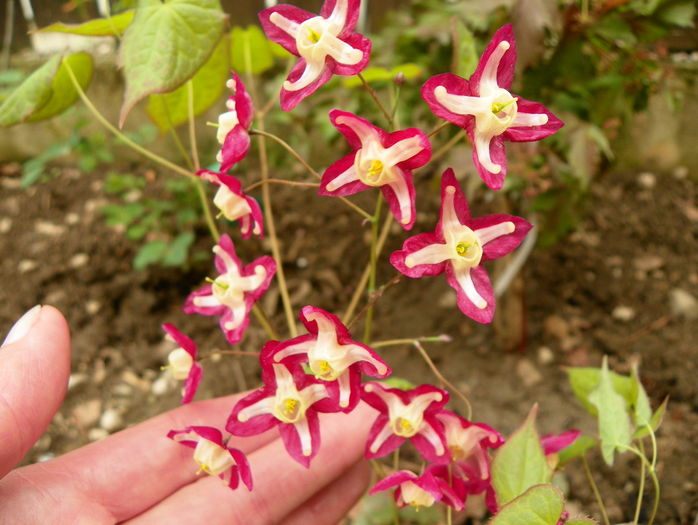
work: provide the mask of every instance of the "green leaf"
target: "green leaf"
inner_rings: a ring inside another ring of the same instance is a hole
[[[566,521],[564,525],[598,525],[598,522],[596,520],[589,518],[584,518],[582,519],[575,519],[570,521]]]
[[[168,249],[168,243],[164,241],[152,241],[141,247],[134,258],[133,263],[135,270],[142,270],[151,264],[153,264],[161,261],[166,254]]]
[[[391,70],[391,80],[395,78],[398,74],[402,73],[406,81],[412,81],[419,80],[422,76],[424,72],[423,67],[417,64],[413,63],[406,63],[395,66]]]
[[[238,27],[234,27],[231,33],[231,56],[232,68],[240,74],[247,73],[260,74],[270,69],[273,65],[273,59],[272,50],[266,37],[260,28],[255,25],[251,25],[246,28]]]
[[[181,266],[186,262],[189,249],[194,240],[195,235],[191,232],[183,232],[176,237],[169,246],[169,247],[165,256],[162,260],[162,264],[166,266]]]
[[[600,21],[592,26],[596,34],[620,46],[630,46],[635,44],[637,40],[632,28],[617,14],[612,14],[602,18]]]
[[[120,125],[122,127],[128,113],[137,102],[149,94],[170,92],[180,86],[195,74],[213,52],[222,34],[224,19],[219,0],[172,0],[162,4],[160,0],[140,0],[134,20],[125,33],[119,54],[119,63],[123,68],[126,81],[126,90],[120,116]]]
[[[649,423],[653,431],[656,431],[662,423],[666,410],[669,398],[667,396],[650,418]],[[645,436],[649,435],[650,432],[646,426],[641,426],[643,427],[638,428],[633,435],[633,438],[641,438]]]
[[[633,410],[632,414],[636,425],[640,426],[649,423],[650,419],[652,416],[652,411],[648,396],[640,380],[636,363],[632,368],[631,375],[631,390],[633,398],[632,407]]]
[[[363,70],[361,74],[368,84],[379,82],[389,82],[395,77],[392,71],[382,67],[374,66],[370,66]],[[350,87],[350,88],[362,86],[362,81],[355,75],[342,78],[342,84],[346,87]]]
[[[453,66],[455,66],[454,73],[465,78],[469,78],[475,70],[477,66],[479,58],[476,47],[476,42],[473,34],[459,18],[456,23],[455,31],[457,40],[454,44]]]
[[[599,432],[601,440],[601,450],[603,458],[609,466],[613,465],[615,450],[629,446],[631,439],[630,423],[627,412],[628,404],[623,396],[616,392],[611,374],[608,368],[608,359],[604,356],[600,377],[599,385],[588,395],[589,402],[596,406],[598,413]]]
[[[67,24],[60,22],[55,23],[35,31],[41,33],[52,32],[67,33],[88,36],[115,36],[119,37],[131,23],[133,19],[135,10],[129,10],[108,18],[103,18],[95,19],[79,24]]]
[[[489,521],[487,525],[557,525],[564,509],[563,495],[559,489],[549,484],[541,484],[530,487],[521,495],[502,507],[494,517]]]
[[[225,87],[229,68],[228,44],[227,39],[223,38],[219,42],[211,56],[207,61],[192,78],[192,87],[194,95],[193,104],[194,116],[200,115],[216,103]],[[178,126],[188,121],[188,88],[186,84],[169,93],[161,95],[152,95],[148,96],[147,113],[162,133],[166,132],[172,127]]]
[[[61,57],[57,54],[31,74],[0,106],[0,126],[7,127],[15,125],[22,122],[48,102],[52,93],[52,82],[60,65]]]
[[[119,204],[108,204],[102,207],[101,211],[105,216],[105,221],[108,226],[122,225],[128,225],[143,215],[146,211],[145,207],[142,203],[134,202],[133,203]]]
[[[410,390],[417,387],[416,385],[407,379],[395,376],[392,376],[386,379],[377,381],[387,387],[392,388],[403,390]]]
[[[580,435],[573,443],[564,449],[558,452],[559,465],[561,466],[574,459],[583,455],[588,450],[594,447],[598,444],[597,440],[590,436]]]
[[[51,83],[51,95],[47,102],[27,119],[28,122],[36,122],[50,118],[61,113],[78,101],[79,95],[69,75],[68,66],[72,70],[82,90],[85,91],[91,80],[94,68],[92,56],[85,52],[80,52],[65,57]]]
[[[535,404],[525,421],[497,451],[492,464],[492,479],[498,503],[502,506],[517,497],[534,485],[549,482],[552,476],[552,472],[546,460],[535,425],[535,420],[538,408]]]
[[[686,28],[691,28],[695,26],[693,21],[696,11],[696,7],[695,0],[687,0],[677,3],[671,4],[659,10],[657,13],[658,18],[663,22],[670,25]]]
[[[591,368],[579,367],[579,368],[566,368],[573,391],[588,412],[595,416],[597,415],[597,409],[588,399],[589,394],[598,386],[601,378],[601,370],[597,368]],[[612,380],[615,391],[622,395],[630,406],[634,403],[631,380],[630,378],[611,371],[609,373]]]

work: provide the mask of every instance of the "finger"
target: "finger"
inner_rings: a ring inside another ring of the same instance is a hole
[[[356,501],[364,494],[370,479],[370,470],[368,462],[361,460],[346,472],[342,474],[328,486],[320,490],[283,520],[284,525],[336,525],[351,509]]]
[[[121,521],[140,513],[195,479],[197,467],[192,458],[193,450],[166,438],[167,431],[197,425],[223,427],[235,401],[245,393],[217,399],[185,405],[51,461],[26,467],[9,474],[0,484],[0,515],[31,503],[37,508],[44,508],[51,512],[53,522],[60,522],[59,516],[67,520],[79,502],[82,516],[91,516],[95,524],[100,518]],[[277,436],[273,431],[249,438],[232,438],[228,444],[249,453],[271,441]]]
[[[277,440],[256,451],[249,457],[255,488],[250,492],[243,489],[232,491],[216,478],[208,477],[185,487],[142,515],[129,522],[131,524],[170,523],[177,518],[184,524],[188,521],[210,525],[219,524],[237,524],[274,525],[282,523],[282,519],[358,461],[362,457],[369,428],[375,412],[371,407],[362,403],[350,414],[333,414],[321,415],[322,444],[317,455],[312,461],[310,469],[304,467],[291,458],[285,450],[281,441]]]
[[[9,333],[4,346],[0,347],[0,444],[0,479],[19,462],[44,431],[57,411],[66,393],[70,368],[70,338],[67,323],[59,311],[49,306],[37,306],[20,319]]]

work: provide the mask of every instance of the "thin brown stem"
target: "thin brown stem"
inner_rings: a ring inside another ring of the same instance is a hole
[[[396,276],[376,290],[370,295],[367,302],[361,310],[346,324],[347,328],[353,326],[368,310],[374,306],[377,301],[384,293],[388,288],[396,284],[402,280],[402,274],[398,273]]]
[[[310,173],[316,178],[321,179],[322,177],[317,171],[313,169],[293,147],[281,138],[273,134],[260,129],[252,129],[248,132],[252,135],[257,135],[261,137],[265,137],[275,141],[285,149]],[[346,198],[340,196],[339,199],[345,204],[364,217],[364,219],[370,220],[373,217],[367,212]]]
[[[438,380],[446,386],[462,400],[466,407],[467,415],[466,419],[472,419],[472,406],[469,400],[464,394],[442,375],[422,345],[419,341],[414,341],[413,344],[427,364]]]
[[[253,190],[265,184],[278,184],[291,186],[306,187],[318,187],[321,185],[319,183],[311,182],[304,182],[290,181],[282,179],[271,178],[264,181],[259,181],[248,186],[244,190],[245,193],[248,193]]]
[[[278,340],[279,338],[264,311],[256,304],[252,306],[252,311],[258,321],[262,326],[266,333],[269,338],[273,340]]]
[[[427,135],[430,138],[446,127],[450,124],[447,120],[435,126]]]
[[[231,355],[238,356],[259,357],[260,353],[258,352],[243,351],[237,350],[223,350],[215,349],[210,352],[202,355],[197,358],[199,360],[204,360],[212,357],[216,355]]]
[[[354,315],[355,310],[368,282],[370,271],[370,265],[367,264],[346,310],[342,318],[342,321],[345,325]],[[391,214],[388,214],[384,222],[378,242],[378,255],[380,255],[388,236],[393,218]]]
[[[416,342],[448,342],[452,341],[452,338],[446,334],[435,336],[428,336],[412,338],[396,339],[372,342],[368,345],[372,348],[377,348],[409,344],[413,344]]]
[[[432,163],[435,159],[436,160],[442,156],[446,153],[460,141],[466,134],[465,130],[462,130],[457,133],[445,144],[434,153],[431,158]]]
[[[368,287],[367,291],[369,296],[369,304],[366,310],[366,316],[364,326],[364,343],[368,343],[371,337],[373,310],[373,304],[370,300],[375,291],[375,287],[377,267],[377,244],[379,235],[378,226],[382,209],[383,195],[379,191],[375,211],[372,220],[370,254],[369,276]]]
[[[393,121],[389,113],[384,106],[380,101],[374,89],[370,86],[361,73],[358,73],[357,75],[366,90],[387,121],[392,128]]]
[[[587,460],[586,458],[586,454],[582,454],[582,459],[586,475],[600,510],[604,524],[607,525],[611,525],[607,512],[607,511],[600,493],[598,487],[595,482]]]
[[[190,79],[187,83],[188,113],[188,127],[190,143],[190,148],[194,167],[197,172],[201,168],[198,152],[196,133],[194,109],[194,92],[192,79]]]

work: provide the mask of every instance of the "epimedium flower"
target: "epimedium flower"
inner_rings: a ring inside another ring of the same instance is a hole
[[[197,175],[219,187],[213,199],[214,205],[220,210],[220,214],[230,221],[239,220],[243,239],[248,239],[253,233],[263,238],[263,222],[261,209],[257,201],[244,193],[241,182],[234,176],[207,170],[199,170]]]
[[[431,156],[431,145],[425,133],[418,129],[412,128],[389,133],[373,125],[366,120],[351,113],[334,109],[329,114],[331,122],[345,137],[354,151],[333,164],[323,173],[319,195],[340,196],[351,195],[375,187],[379,187],[389,204],[390,210],[404,229],[411,230],[416,218],[415,207],[415,192],[412,180],[412,170],[424,165],[428,162]]]
[[[162,368],[169,370],[173,378],[177,380],[184,380],[182,404],[189,403],[193,398],[203,375],[203,368],[197,361],[197,346],[191,339],[183,334],[170,323],[166,323],[161,326],[165,333],[179,346],[168,354],[168,365]]]
[[[184,313],[197,313],[208,316],[220,316],[220,327],[229,343],[235,343],[241,340],[243,334],[249,323],[249,314],[254,304],[266,291],[276,271],[275,261],[270,256],[262,256],[244,267],[236,254],[234,244],[228,235],[224,234],[213,248],[215,256],[215,265],[219,275],[207,285],[189,295],[185,303]]]
[[[559,452],[573,444],[581,434],[581,431],[572,429],[565,431],[559,434],[548,434],[542,437],[541,438],[541,445],[548,464],[553,471],[557,467],[559,460],[558,452]]]
[[[193,459],[199,466],[198,474],[202,472],[213,476],[217,476],[226,482],[231,489],[236,489],[241,479],[248,489],[252,491],[253,483],[250,466],[244,453],[237,449],[229,447],[224,443],[222,434],[218,429],[205,426],[191,426],[183,429],[170,431],[166,436],[177,442],[194,450]]]
[[[221,145],[221,149],[217,154],[216,159],[221,165],[220,169],[224,174],[235,164],[241,160],[247,155],[250,145],[250,137],[248,132],[253,116],[253,108],[252,101],[237,73],[232,72],[233,77],[227,81],[226,86],[234,92],[227,100],[226,105],[227,111],[221,114],[218,119],[217,140]]]
[[[311,459],[317,454],[321,442],[318,416],[318,412],[336,412],[335,404],[329,401],[329,394],[324,385],[311,375],[306,374],[300,367],[290,370],[286,365],[273,363],[272,355],[276,342],[272,341],[266,344],[262,350],[260,358],[264,387],[253,392],[236,403],[227,421],[226,430],[236,436],[253,436],[277,426],[288,454],[305,467],[309,467]]]
[[[424,385],[408,390],[383,387],[380,383],[370,382],[363,385],[362,399],[377,410],[379,414],[370,431],[366,446],[366,458],[371,459],[382,457],[394,451],[409,439],[425,459],[432,462],[447,462],[449,457],[445,442],[443,426],[435,416],[447,402],[449,397],[448,392],[431,385]]]
[[[518,246],[532,226],[522,218],[502,214],[471,218],[466,199],[452,171],[449,167],[442,175],[440,219],[433,233],[423,233],[406,239],[401,250],[393,253],[390,258],[391,264],[403,274],[413,278],[438,275],[445,272],[449,285],[456,290],[458,306],[464,314],[481,323],[491,323],[494,314],[495,298],[489,278],[481,263],[507,254]]]
[[[292,54],[300,57],[283,85],[280,96],[282,109],[287,111],[292,109],[302,100],[314,92],[334,75],[354,75],[360,73],[367,65],[370,56],[371,40],[353,31],[359,16],[360,0],[325,0],[319,16],[291,5],[281,4],[267,9],[258,14],[261,24],[269,39],[279,44]]]
[[[408,470],[402,470],[394,473],[381,480],[370,490],[369,495],[395,487],[394,498],[399,507],[410,505],[418,510],[421,507],[431,507],[435,503],[441,501],[460,511],[463,507],[462,502],[446,481],[433,475],[430,467],[420,476]]]
[[[563,126],[562,122],[542,105],[511,94],[509,90],[513,80],[516,57],[516,46],[511,25],[506,25],[496,32],[483,54],[473,75],[467,80],[450,73],[437,75],[427,80],[422,89],[422,96],[434,114],[466,130],[473,146],[473,160],[483,181],[492,189],[497,190],[503,186],[507,167],[503,141],[537,141],[551,135]]]
[[[491,481],[491,461],[488,450],[500,447],[504,442],[503,437],[496,431],[487,425],[480,423],[473,423],[448,410],[442,410],[435,416],[444,426],[445,438],[451,457],[452,465],[450,476],[455,491],[464,503],[468,494],[478,494],[488,490],[487,503],[491,510],[496,509],[496,501],[492,492]],[[444,476],[449,473],[441,471],[440,475]]]
[[[342,411],[349,412],[359,403],[361,392],[361,372],[374,377],[384,378],[391,374],[391,369],[371,348],[353,340],[348,330],[336,316],[314,306],[306,306],[301,310],[300,318],[309,333],[286,341],[277,343],[273,349],[273,362],[289,364],[307,363],[310,370],[317,379],[324,382],[329,392]]]

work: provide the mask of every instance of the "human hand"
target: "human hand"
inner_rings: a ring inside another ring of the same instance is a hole
[[[372,419],[372,409],[362,404],[350,414],[322,414],[322,446],[310,469],[305,469],[290,457],[274,431],[247,438],[232,437],[228,444],[247,453],[254,480],[254,491],[248,492],[243,485],[233,492],[218,477],[197,476],[191,450],[166,438],[168,431],[194,425],[208,425],[222,428],[233,405],[243,394],[185,405],[58,458],[12,470],[43,432],[58,409],[66,392],[70,365],[70,339],[66,321],[56,308],[45,306],[30,311],[15,325],[0,351],[0,525],[129,523],[138,524],[246,524],[322,525],[336,524],[364,492],[369,478],[368,464],[362,459],[367,434]]]

